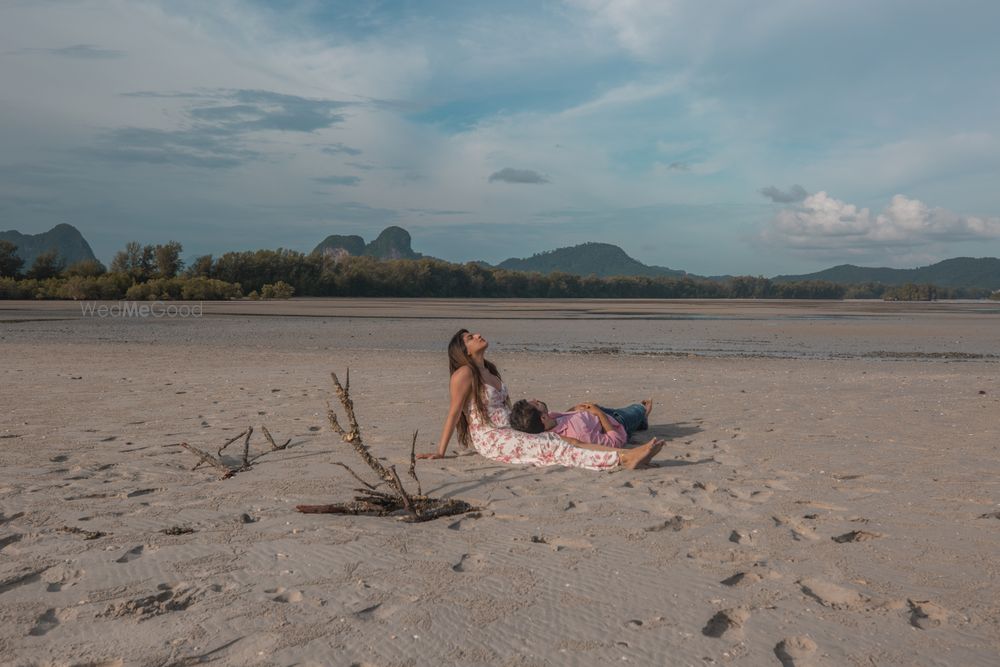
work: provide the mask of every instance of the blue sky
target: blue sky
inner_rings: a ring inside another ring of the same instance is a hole
[[[128,241],[183,243],[186,256],[274,246],[308,251],[329,234],[358,234],[369,240],[392,223],[410,230],[416,251],[454,261],[506,259],[588,241],[613,242],[643,262],[704,274],[741,273],[770,275],[815,270],[839,263],[911,267],[961,255],[1000,257],[1000,51],[993,33],[1000,21],[1000,4],[994,2],[808,1],[567,0],[563,2],[165,1],[12,0],[0,5],[0,228],[38,234],[63,221],[76,225],[105,262]]]

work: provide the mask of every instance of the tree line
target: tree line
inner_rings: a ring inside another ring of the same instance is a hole
[[[497,269],[474,263],[457,264],[434,259],[380,260],[372,257],[306,253],[286,249],[249,251],[199,256],[186,267],[180,257],[182,246],[175,240],[159,246],[130,242],[114,256],[109,268],[92,259],[65,266],[53,252],[38,256],[26,272],[12,243],[0,240],[0,298],[39,299],[165,299],[208,300],[243,298],[285,298],[293,296],[504,298],[675,298],[848,299],[922,300],[988,297],[989,290],[918,285],[888,286],[877,283],[846,285],[823,281],[776,282],[764,277],[742,276],[720,281],[678,277],[618,276],[613,277],[583,276],[558,272],[545,274]]]

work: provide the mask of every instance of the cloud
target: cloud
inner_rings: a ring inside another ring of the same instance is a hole
[[[124,51],[100,48],[96,46],[88,44],[78,44],[59,48],[26,48],[18,50],[17,52],[28,53],[43,53],[63,57],[79,59],[115,59],[124,57],[126,54]]]
[[[690,163],[676,161],[671,163],[666,166],[666,170],[681,171],[690,171],[691,167]]]
[[[659,51],[666,36],[675,26],[678,3],[665,0],[565,0],[568,5],[578,8],[589,15],[593,24],[610,30],[619,44],[637,58],[650,58]]]
[[[112,162],[133,163],[170,164],[205,168],[226,169],[264,158],[264,154],[247,146],[253,133],[264,131],[276,131],[308,133],[327,128],[344,121],[345,117],[340,110],[353,103],[326,99],[314,99],[262,90],[217,90],[211,91],[162,93],[143,91],[123,94],[128,97],[143,99],[175,98],[196,100],[181,110],[186,127],[178,129],[163,129],[127,127],[108,130],[99,137],[97,146],[81,149],[82,154]]]
[[[796,184],[791,186],[788,191],[783,191],[774,186],[768,186],[760,189],[758,192],[776,203],[792,203],[802,201],[808,197],[809,193],[800,185]]]
[[[436,209],[418,208],[407,208],[406,211],[411,213],[415,213],[420,215],[443,216],[447,216],[466,215],[472,213],[472,211],[466,210]]]
[[[779,211],[762,234],[764,241],[794,250],[824,254],[871,254],[930,245],[1000,238],[1000,217],[964,216],[942,208],[933,208],[918,200],[896,194],[884,210],[878,214],[831,197],[824,191],[805,197],[801,205]]]
[[[215,169],[231,168],[263,157],[261,153],[249,149],[235,142],[231,136],[212,127],[202,127],[175,131],[141,128],[120,128],[106,132],[100,139],[97,146],[80,149],[79,153],[87,157],[92,157],[111,162],[126,163],[168,164]]]
[[[236,100],[237,104],[226,104],[192,108],[187,113],[191,118],[208,122],[225,131],[238,132],[265,130],[308,132],[326,128],[343,121],[345,117],[338,111],[352,103],[335,100],[313,99],[261,90],[238,90],[234,91],[220,91],[219,100]]]
[[[356,156],[361,155],[363,151],[338,142],[338,143],[325,146],[320,149],[322,152],[330,155],[343,154],[351,156]]]
[[[328,176],[326,177],[317,177],[313,179],[315,182],[327,185],[356,186],[361,183],[361,179],[356,176]]]
[[[514,184],[545,184],[550,182],[549,180],[534,170],[516,169],[507,167],[491,174],[488,180],[490,183],[499,181]]]

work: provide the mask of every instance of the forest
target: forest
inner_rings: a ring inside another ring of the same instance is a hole
[[[761,276],[740,276],[718,281],[672,276],[608,276],[512,271],[472,263],[458,264],[430,258],[382,260],[367,256],[349,256],[315,252],[309,254],[287,249],[228,252],[217,257],[206,255],[195,258],[187,267],[181,260],[182,244],[143,245],[132,241],[116,254],[108,268],[96,260],[85,260],[66,267],[54,253],[43,253],[26,269],[15,253],[15,245],[0,240],[0,299],[142,300],[211,300],[288,298],[292,296],[337,297],[501,298],[806,299],[874,299],[916,301],[963,298],[999,298],[988,290],[917,285],[888,286],[873,282],[848,285],[819,280],[776,282]]]

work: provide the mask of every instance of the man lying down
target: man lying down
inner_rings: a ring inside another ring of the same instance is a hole
[[[581,403],[564,412],[549,411],[547,404],[537,399],[523,399],[516,402],[511,409],[510,424],[512,428],[528,433],[552,432],[574,444],[585,443],[620,448],[626,444],[633,433],[648,429],[648,417],[654,404],[649,399],[620,408],[606,408],[593,403]]]

